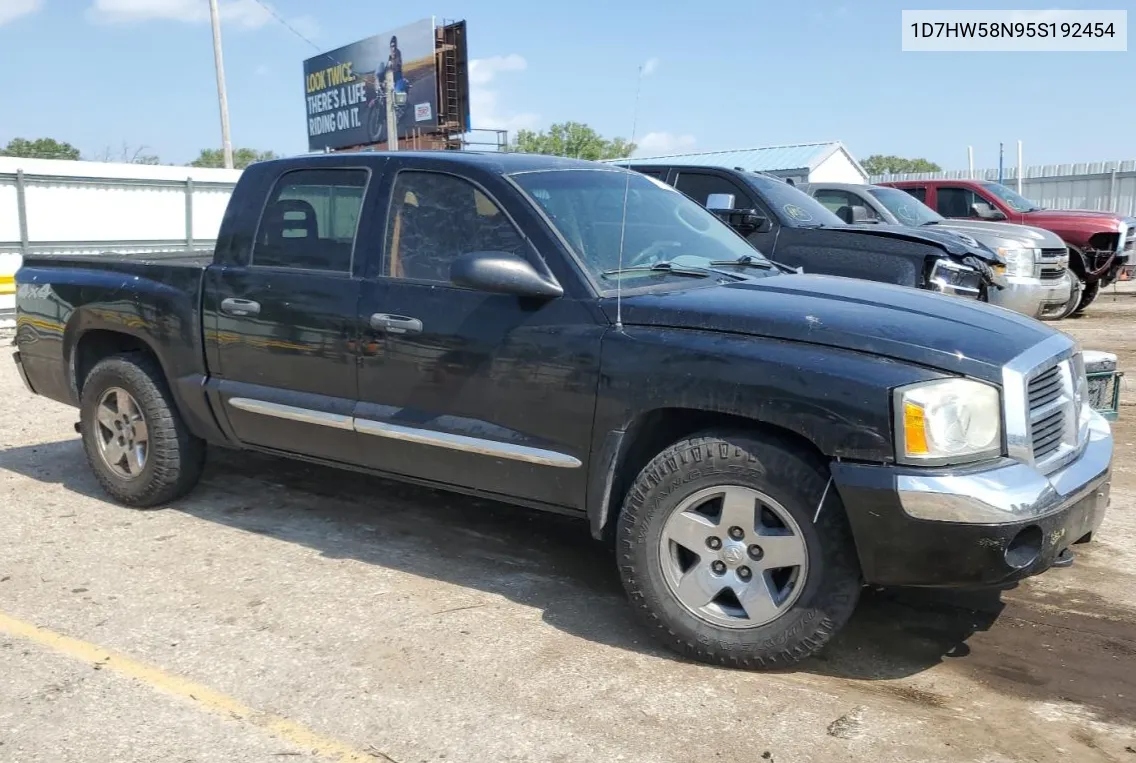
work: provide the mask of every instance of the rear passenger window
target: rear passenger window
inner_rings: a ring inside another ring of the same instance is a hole
[[[503,211],[489,198],[471,183],[458,177],[434,172],[404,171],[398,174],[393,188],[387,228],[386,266],[384,276],[449,283],[450,267],[455,259],[463,254],[478,251],[494,251],[521,254],[524,242]]]
[[[922,203],[926,203],[926,189],[923,187],[905,187],[901,189]]]
[[[369,172],[361,169],[320,169],[289,172],[279,178],[270,196],[259,225],[252,255],[252,265],[303,269],[350,273],[353,249]]]

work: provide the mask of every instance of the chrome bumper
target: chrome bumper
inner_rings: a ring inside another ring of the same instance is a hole
[[[1073,286],[1070,274],[1067,270],[1061,279],[1047,280],[1030,277],[1006,276],[1007,287],[1001,290],[990,289],[988,293],[989,303],[1035,318],[1039,317],[1046,309],[1055,305],[1061,305],[1069,300]]]
[[[912,517],[925,520],[977,524],[1002,524],[1042,518],[1061,511],[1095,491],[1102,492],[1106,501],[1113,450],[1113,439],[1108,421],[1093,411],[1090,421],[1088,440],[1080,457],[1048,476],[1023,463],[1006,459],[994,466],[967,472],[935,470],[932,474],[898,474],[896,487],[903,510]]]

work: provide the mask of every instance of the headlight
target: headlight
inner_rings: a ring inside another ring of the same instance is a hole
[[[1040,255],[1040,250],[1036,248],[1015,248],[1000,247],[997,251],[1007,260],[1007,275],[1013,276],[1030,277],[1034,275],[1036,264]]]
[[[897,389],[894,394],[897,461],[907,464],[934,465],[960,464],[1001,455],[1001,411],[999,389],[988,384],[966,379],[947,379],[913,385]]]

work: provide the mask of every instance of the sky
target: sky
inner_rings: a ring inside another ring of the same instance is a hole
[[[352,0],[220,0],[225,66],[234,146],[292,154],[307,151],[302,61],[318,53],[425,18],[468,21],[473,127],[496,129],[538,129],[565,120],[583,121],[607,136],[636,137],[640,155],[841,140],[858,159],[877,153],[926,158],[948,169],[966,168],[968,144],[974,147],[976,168],[997,167],[999,140],[1006,143],[1006,164],[1016,161],[1016,140],[1023,140],[1025,165],[1136,159],[1136,51],[1113,53],[920,53],[900,51],[901,10],[947,5],[913,0],[815,0],[696,3],[685,0],[578,0],[556,3],[509,0],[436,0],[433,5]],[[13,137],[50,137],[74,144],[88,157],[143,150],[167,163],[185,163],[221,143],[208,0],[0,0],[0,71],[6,72],[0,116],[0,146]],[[1130,2],[1093,0],[1091,8],[1132,8]],[[998,0],[999,9],[1028,9],[1039,4]],[[991,2],[949,5],[982,10]]]

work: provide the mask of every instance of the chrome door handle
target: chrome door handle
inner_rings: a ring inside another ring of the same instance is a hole
[[[369,322],[372,329],[393,334],[422,333],[423,328],[422,320],[406,316],[376,313],[370,316]]]
[[[254,316],[259,314],[261,307],[258,302],[250,300],[234,298],[226,298],[221,303],[221,311],[227,314],[235,316]]]

